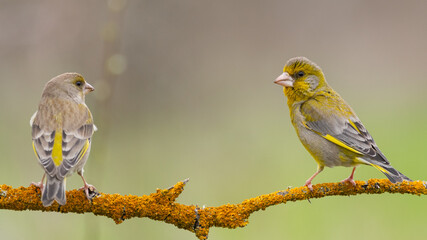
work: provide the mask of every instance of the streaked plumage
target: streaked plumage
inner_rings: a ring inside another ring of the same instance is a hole
[[[379,149],[371,136],[348,104],[327,84],[323,72],[317,65],[306,58],[302,57],[298,57],[288,60],[281,75],[274,82],[283,86],[287,101],[293,126],[295,127],[297,134],[304,146],[318,163],[318,169],[316,173],[306,181],[306,186],[312,189],[311,182],[315,176],[323,170],[325,166],[330,167],[339,166],[354,167],[350,178],[343,180],[354,184],[353,176],[356,166],[360,164],[370,165],[376,168],[385,174],[391,182],[402,182],[403,180],[412,181],[391,166],[389,162]]]
[[[41,188],[42,192],[42,202],[44,206],[50,206],[55,199],[60,205],[66,204],[65,187],[65,178],[76,172],[83,178],[86,195],[88,196],[88,188],[93,186],[87,184],[83,177],[83,168],[89,156],[91,144],[91,138],[96,128],[93,122],[92,114],[85,103],[85,95],[95,89],[86,82],[80,74],[76,73],[65,73],[51,79],[46,85],[43,91],[41,100],[38,109],[31,119],[33,146],[36,155],[41,165],[45,171],[45,175],[40,183],[34,184]],[[46,175],[46,183],[43,187],[43,180]]]

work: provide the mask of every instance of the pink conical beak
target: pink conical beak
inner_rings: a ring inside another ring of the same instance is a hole
[[[95,90],[95,88],[93,86],[86,82],[85,85],[84,90],[85,94],[86,94]]]
[[[275,83],[284,87],[293,87],[294,79],[286,72],[285,72],[278,76],[274,82]]]

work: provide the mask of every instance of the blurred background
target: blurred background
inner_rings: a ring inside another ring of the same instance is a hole
[[[378,2],[366,1],[229,1],[171,0],[47,1],[12,1],[0,0],[0,108],[1,158],[0,183],[20,187],[41,179],[43,173],[32,151],[29,120],[36,109],[45,83],[54,76],[69,71],[80,72],[97,90],[85,98],[99,129],[94,135],[91,155],[85,169],[85,178],[102,192],[139,195],[150,194],[158,188],[166,188],[188,177],[190,181],[177,201],[181,204],[215,206],[231,203],[239,203],[245,199],[303,184],[316,171],[316,164],[300,143],[290,122],[288,109],[280,86],[273,84],[288,59],[295,56],[306,56],[322,67],[328,81],[352,106],[393,166],[414,180],[426,179],[427,161],[426,147],[427,89],[427,14],[427,3],[418,0],[403,4],[399,1]],[[426,197],[384,194],[346,197],[331,197],[276,206],[253,214],[247,227],[234,230],[211,228],[210,239],[375,239],[408,239],[427,234],[425,226]],[[80,215],[0,210],[0,233],[3,239],[64,239],[195,239],[194,234],[171,225],[147,219],[132,219],[118,225],[109,219],[88,214]],[[350,168],[325,169],[313,182],[335,182],[346,178],[351,172]],[[363,166],[356,171],[356,180],[385,177],[372,167]],[[67,189],[82,187],[82,180],[76,175],[67,180]]]

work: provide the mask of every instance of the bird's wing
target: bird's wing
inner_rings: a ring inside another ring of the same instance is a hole
[[[94,124],[85,124],[75,131],[71,131],[69,132],[64,130],[62,136],[62,158],[63,160],[61,164],[58,169],[58,176],[65,177],[69,172],[74,167],[80,162],[90,148],[91,141],[91,137],[94,131]]]
[[[41,164],[45,170],[50,176],[54,176],[56,173],[56,167],[54,162],[52,158],[52,153],[54,142],[55,135],[55,131],[48,132],[41,129],[38,124],[32,123],[32,127],[33,149]]]
[[[32,130],[33,146],[35,153],[46,172],[51,176],[65,177],[79,162],[83,158],[90,147],[91,137],[96,128],[93,122],[90,112],[88,111],[87,119],[84,124],[83,124],[75,130],[69,130],[60,128],[52,131],[45,130],[41,127],[37,118],[37,115],[32,117]]]
[[[375,160],[383,164],[389,164],[389,162],[379,149],[371,136],[349,106],[337,95],[332,98],[324,95],[320,95],[310,99],[301,105],[300,111],[304,117],[303,123],[305,127],[315,132],[331,142],[352,152],[363,157],[367,157],[371,160]]]

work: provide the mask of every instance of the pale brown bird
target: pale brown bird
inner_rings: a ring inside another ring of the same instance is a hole
[[[87,183],[83,176],[83,168],[88,158],[90,152],[92,135],[96,129],[91,112],[85,103],[85,95],[95,89],[78,73],[65,73],[55,77],[48,82],[44,88],[38,109],[32,117],[30,123],[32,130],[33,148],[38,159],[45,172],[40,183],[31,183],[41,188],[42,195],[41,200],[45,207],[50,206],[55,199],[60,205],[66,205],[65,184],[65,178],[71,176],[75,171],[82,177],[84,184],[83,188],[88,199],[89,199],[89,189],[95,188]],[[46,176],[46,185],[42,184]]]

